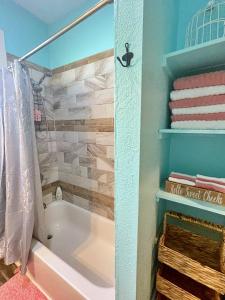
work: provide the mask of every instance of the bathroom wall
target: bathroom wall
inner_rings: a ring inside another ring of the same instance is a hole
[[[175,50],[179,50],[184,48],[185,44],[185,38],[187,27],[192,18],[192,16],[196,14],[197,13],[199,9],[201,9],[205,7],[209,1],[207,0],[194,0],[188,1],[188,6],[187,4],[187,0],[180,0],[176,1],[178,2],[177,6],[179,10],[177,14],[179,18],[177,26],[178,30],[177,37],[177,44],[176,49],[172,49]]]
[[[111,50],[103,55],[110,56],[90,63],[78,64],[73,64],[66,68],[56,69],[52,78],[49,83],[53,105],[54,122],[49,122],[49,130],[55,129],[58,170],[58,179],[63,187],[63,193],[64,199],[113,219],[114,173],[114,65],[114,60]]]
[[[50,52],[50,67],[55,68],[81,59],[114,47],[114,10],[113,3],[109,5],[107,5],[95,14],[90,17],[59,39],[49,46]],[[88,0],[79,8],[70,12],[67,16],[56,22],[49,25],[49,35],[53,34],[89,9],[96,4],[100,0]],[[62,55],[62,53],[66,53],[66,55]]]
[[[46,78],[42,85],[43,90],[41,94],[44,102],[39,101],[38,109],[42,111],[42,122],[35,122],[40,169],[43,191],[43,202],[48,203],[55,199],[55,192],[57,185],[62,187],[64,200],[68,201],[113,220],[114,216],[114,60],[113,51],[110,50],[76,62],[54,70],[52,78]],[[45,72],[50,70],[33,64],[28,64],[31,78],[38,82]],[[8,55],[8,62],[12,61],[15,57]],[[35,106],[38,99],[34,98]]]
[[[48,28],[46,24],[39,20],[39,19],[10,0],[0,0],[0,28],[4,31],[5,35],[6,49],[8,53],[19,56],[23,55],[39,44],[48,37]],[[49,49],[45,48],[31,58],[32,62],[48,67],[48,50]]]
[[[81,59],[109,49],[113,48],[114,44],[114,28],[113,15],[114,17],[113,5],[108,5],[87,19],[78,26],[67,33],[47,47],[40,51],[28,60],[32,62],[48,68],[55,68]],[[18,56],[22,56],[52,35],[64,26],[68,24],[74,19],[96,4],[99,0],[93,0],[87,1],[77,9],[64,16],[59,20],[51,24],[45,23],[29,12],[20,6],[16,4],[11,0],[0,0],[0,29],[4,29],[6,42],[6,49],[8,53]],[[50,9],[47,5],[45,9]],[[66,56],[61,54],[66,52]]]
[[[48,203],[55,199],[55,191],[57,186],[61,186],[63,190],[63,198],[68,201],[106,217],[114,220],[114,61],[113,50],[109,50],[62,67],[52,70],[53,74],[52,78],[46,78],[43,83],[41,96],[43,101],[39,101],[38,109],[42,111],[42,122],[35,122],[37,143],[44,202]],[[29,71],[32,79],[38,82],[45,72],[49,72],[50,70],[28,62]],[[12,62],[16,57],[8,54],[8,62]],[[35,106],[38,99],[34,98]]]

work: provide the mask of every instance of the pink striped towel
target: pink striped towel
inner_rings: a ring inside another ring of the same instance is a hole
[[[210,121],[225,120],[225,112],[221,112],[223,113],[217,113],[199,114],[191,114],[179,115],[175,115],[171,116],[172,122],[185,121]]]
[[[195,186],[195,182],[196,178],[197,177],[188,175],[182,173],[172,172],[171,172],[169,177],[169,181],[178,183],[192,186]]]
[[[199,175],[196,176],[197,180],[199,180],[203,182],[207,182],[206,183],[208,182],[217,184],[222,185],[225,187],[225,178],[221,178],[211,177],[197,174]]]
[[[193,176],[182,173],[175,172],[171,172],[169,176],[169,177],[173,177],[179,179],[189,180],[190,181],[195,182],[196,178],[196,176]]]
[[[185,77],[180,78],[174,81],[174,89],[176,90],[189,89],[193,88],[204,87],[220,85],[225,85],[225,71],[216,71],[218,72],[213,72],[197,75]]]
[[[173,182],[177,183],[191,186],[195,186],[196,185],[195,182],[189,180],[174,178],[176,177],[169,177],[169,179],[167,179],[171,182]]]
[[[225,95],[216,95],[214,96],[207,96],[194,98],[190,99],[186,99],[175,101],[173,101],[169,102],[169,106],[171,110],[177,108],[200,107],[198,106],[207,106],[221,104],[225,104]]]
[[[218,192],[225,193],[225,179],[223,178],[210,177],[201,175],[197,175],[196,178],[196,186],[202,188],[213,190]]]
[[[225,193],[225,186],[223,185],[218,184],[210,182],[205,182],[200,180],[196,180],[196,186],[200,188],[205,188],[203,189],[211,190],[223,193]]]

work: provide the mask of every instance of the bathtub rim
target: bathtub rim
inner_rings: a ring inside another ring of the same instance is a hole
[[[114,300],[115,298],[115,286],[109,287],[102,287],[98,286],[91,282],[52,251],[48,247],[44,245],[39,241],[33,238],[30,252],[31,258],[36,256],[40,260],[58,276],[67,284],[73,289],[77,290],[80,295],[90,300],[94,299],[105,299]],[[55,200],[47,205],[47,209],[51,207],[64,206],[71,208],[80,210],[86,215],[92,214],[97,218],[99,218],[111,225],[115,228],[115,222],[112,220],[100,215],[83,208],[77,205],[64,200]],[[49,300],[53,300],[40,285],[35,280],[35,275],[29,269],[29,264],[27,274],[30,279],[42,292]],[[100,295],[97,298],[96,295]]]
[[[115,221],[106,217],[96,213],[84,208],[70,202],[62,199],[63,200],[54,200],[47,204],[47,208],[52,206],[52,207],[64,204],[65,205],[74,209],[74,205],[75,207],[75,208],[82,211],[83,213],[88,214],[92,214],[97,217],[106,221],[114,226],[114,230],[115,228]]]

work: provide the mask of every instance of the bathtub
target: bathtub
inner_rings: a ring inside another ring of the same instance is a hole
[[[51,237],[48,241],[47,247],[35,240],[32,241],[32,248],[28,266],[28,275],[32,281],[36,284],[49,299],[58,300],[74,300],[79,299],[102,300],[111,300],[115,299],[114,277],[114,259],[115,255],[114,238],[114,222],[98,215],[90,212],[66,201],[55,201],[47,206],[46,213],[46,224],[48,233]]]

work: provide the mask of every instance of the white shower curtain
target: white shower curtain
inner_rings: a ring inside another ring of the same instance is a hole
[[[21,261],[21,273],[25,273],[33,232],[35,236],[45,244],[46,242],[46,237],[44,219],[44,211],[42,201],[42,195],[35,134],[33,115],[33,104],[32,91],[28,71],[17,61],[15,61],[11,71],[2,68],[0,72],[0,258],[4,258],[5,264],[10,264],[17,261]]]

